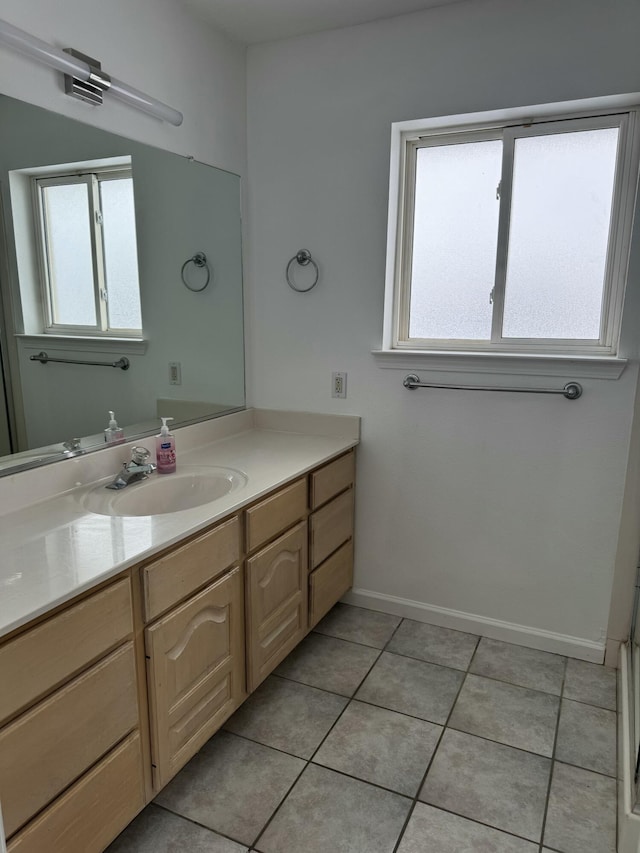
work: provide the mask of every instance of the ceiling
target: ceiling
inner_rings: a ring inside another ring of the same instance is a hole
[[[247,44],[268,41],[364,23],[422,10],[436,6],[449,5],[463,0],[185,0],[186,4],[201,17],[232,37]]]

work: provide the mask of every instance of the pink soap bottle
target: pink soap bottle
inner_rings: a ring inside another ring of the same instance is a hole
[[[162,474],[172,473],[176,471],[176,460],[175,439],[174,435],[170,433],[166,422],[174,419],[170,417],[161,418],[162,423],[161,432],[156,438],[156,457],[157,473]]]

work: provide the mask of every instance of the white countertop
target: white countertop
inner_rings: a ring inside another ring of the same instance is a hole
[[[156,516],[116,517],[95,514],[84,509],[80,499],[91,485],[106,475],[115,474],[130,450],[126,445],[0,479],[0,503],[6,511],[0,518],[0,637],[80,593],[232,513],[358,443],[359,417],[350,417],[251,410],[176,431],[178,465],[222,466],[238,469],[247,475],[248,483],[236,491],[200,507]],[[53,481],[57,491],[51,494]]]

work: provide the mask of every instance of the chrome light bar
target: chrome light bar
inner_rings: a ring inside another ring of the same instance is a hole
[[[0,19],[0,44],[26,55],[74,79],[74,85],[66,84],[68,93],[95,103],[101,103],[102,92],[107,91],[120,100],[159,119],[176,126],[182,125],[183,115],[179,111],[121,81],[111,77],[101,70],[99,63],[74,51],[70,53],[57,48],[5,21]]]

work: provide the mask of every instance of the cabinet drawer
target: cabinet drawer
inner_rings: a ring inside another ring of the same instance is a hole
[[[146,621],[150,621],[200,588],[237,562],[240,556],[239,523],[238,518],[234,517],[216,527],[210,531],[144,568],[143,577]]]
[[[307,488],[306,479],[301,479],[283,489],[252,507],[246,511],[246,535],[247,551],[251,552],[280,533],[290,527],[305,516],[307,508]]]
[[[6,833],[10,835],[78,778],[120,740],[138,725],[137,689],[134,652],[132,642],[127,644],[5,727],[0,732],[0,793]]]
[[[312,573],[309,578],[309,627],[313,628],[320,620],[352,585],[353,581],[353,542],[349,541]]]
[[[131,634],[133,629],[130,584],[128,579],[124,579],[72,606],[0,647],[0,684],[11,685],[11,690],[0,690],[0,723],[34,702],[80,671]]]
[[[321,562],[352,536],[353,532],[353,489],[349,489],[316,512],[310,517],[311,525],[311,568],[315,569]]]
[[[244,658],[244,617],[242,571],[236,568],[145,630],[152,729],[152,748],[156,788],[162,787],[204,744],[238,706],[245,697]]]
[[[249,691],[253,691],[261,682],[305,636],[307,627],[308,570],[307,549],[307,525],[304,521],[247,561],[247,584],[248,642],[247,655]]]
[[[354,482],[355,470],[355,454],[351,452],[330,463],[312,474],[310,478],[311,490],[311,508],[316,509],[347,488]]]
[[[69,789],[38,817],[12,838],[8,845],[8,853],[42,853],[46,851],[65,853],[100,853],[119,834],[144,806],[145,799],[140,736],[136,732],[130,736]]]

